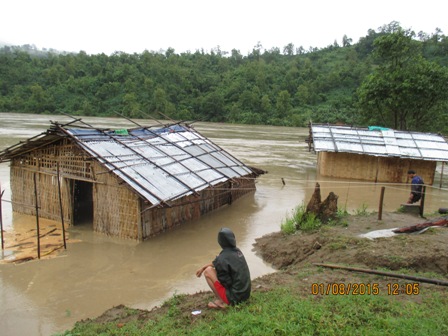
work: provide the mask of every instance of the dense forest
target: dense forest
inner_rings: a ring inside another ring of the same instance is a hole
[[[164,51],[128,54],[123,53],[88,55],[84,52],[70,53],[37,50],[32,46],[5,46],[0,49],[0,111],[51,114],[63,113],[86,116],[115,116],[119,113],[131,118],[167,117],[178,120],[295,126],[305,126],[311,120],[316,123],[344,123],[354,125],[377,125],[399,129],[448,133],[448,38],[438,29],[432,34],[403,29],[396,21],[375,30],[372,29],[355,44],[345,35],[341,44],[335,42],[323,49],[296,47],[292,44],[283,47],[265,50],[260,43],[246,56],[235,50],[228,53],[216,48],[208,52],[200,51],[177,54],[171,47]]]

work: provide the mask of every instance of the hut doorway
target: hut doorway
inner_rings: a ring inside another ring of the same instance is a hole
[[[93,204],[92,183],[78,180],[73,180],[73,224],[76,225],[86,224],[88,225],[93,223]]]

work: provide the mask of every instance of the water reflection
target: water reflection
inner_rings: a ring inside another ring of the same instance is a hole
[[[217,232],[224,226],[232,228],[236,235],[238,245],[246,256],[253,278],[273,271],[271,267],[262,261],[251,249],[256,237],[278,230],[283,219],[297,206],[308,200],[313,192],[316,180],[320,182],[323,198],[331,191],[339,195],[339,205],[352,212],[364,203],[370,211],[378,208],[379,194],[383,184],[336,180],[315,176],[316,155],[309,153],[305,138],[308,134],[308,129],[259,126],[228,125],[207,123],[195,123],[195,128],[248,165],[263,169],[269,172],[258,179],[256,192],[245,196],[230,206],[209,214],[198,220],[142,243],[108,237],[93,233],[88,225],[72,227],[68,231],[70,238],[66,251],[56,258],[29,262],[17,265],[0,265],[0,333],[7,335],[48,335],[70,328],[75,321],[99,315],[112,306],[122,304],[132,307],[149,309],[175,293],[191,293],[208,288],[202,278],[198,280],[194,274],[198,267],[213,259],[220,249],[216,241]],[[45,131],[50,125],[49,120],[58,121],[62,123],[70,121],[69,117],[14,114],[1,114],[0,137],[0,150]],[[385,210],[396,210],[408,194],[408,186],[386,185]],[[12,216],[10,204],[3,202],[3,220],[7,231],[23,222],[34,226],[35,217],[19,215],[20,220]],[[108,118],[82,118],[87,122],[98,127],[122,128],[135,126],[124,119]],[[433,211],[443,204],[448,204],[447,192],[432,187],[427,197],[427,210]],[[9,168],[7,164],[0,164],[0,183],[5,192],[4,198],[10,200],[9,181]],[[138,122],[144,125],[155,124],[150,120]]]

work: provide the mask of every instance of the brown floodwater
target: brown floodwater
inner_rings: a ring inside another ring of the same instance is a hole
[[[174,294],[191,293],[207,289],[203,278],[197,279],[194,274],[197,268],[212,260],[220,250],[215,238],[220,227],[230,227],[236,233],[237,243],[246,256],[253,278],[275,271],[252,251],[255,238],[279,230],[281,222],[297,206],[307,202],[313,193],[315,182],[319,180],[323,198],[332,190],[339,196],[338,206],[346,208],[350,213],[364,210],[377,211],[381,187],[386,186],[384,209],[389,211],[398,209],[400,205],[408,197],[409,185],[380,184],[325,178],[316,175],[316,154],[309,152],[305,139],[309,131],[305,128],[231,125],[212,123],[194,123],[197,130],[248,165],[267,170],[268,174],[259,176],[256,193],[247,195],[233,204],[205,216],[199,220],[189,223],[144,242],[138,242],[113,238],[92,232],[89,224],[68,228],[69,239],[66,250],[49,259],[35,260],[19,264],[0,263],[0,335],[50,335],[71,328],[76,321],[97,316],[113,306],[120,304],[135,308],[150,309]],[[7,113],[0,113],[0,150],[41,133],[49,127],[50,121],[67,122],[71,119],[66,116],[30,115]],[[15,213],[11,211],[9,183],[9,165],[4,163],[0,165],[0,188],[5,191],[2,204],[4,230],[11,232],[35,226],[35,217]],[[439,189],[441,167],[439,165],[434,187],[428,187],[427,191],[425,212],[431,212],[448,205],[448,194],[445,188]],[[87,117],[82,119],[94,126],[116,128],[135,127],[124,119]],[[154,125],[153,120],[137,120],[141,125]],[[11,252],[7,249],[1,253],[1,259],[7,259]]]

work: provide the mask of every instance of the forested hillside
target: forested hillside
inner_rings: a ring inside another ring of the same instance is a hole
[[[254,47],[251,53],[243,56],[237,49],[227,53],[216,48],[210,52],[199,51],[177,54],[172,48],[162,52],[145,51],[139,55],[123,53],[88,55],[84,52],[69,54],[52,51],[38,52],[32,48],[6,46],[0,49],[0,112],[53,113],[65,112],[72,115],[95,116],[115,116],[116,112],[132,118],[147,118],[151,115],[161,119],[161,114],[176,120],[193,120],[235,123],[304,126],[308,121],[364,125],[375,123],[383,126],[424,131],[447,132],[448,90],[448,38],[439,31],[432,34],[418,33],[403,29],[395,22],[375,30],[371,30],[355,44],[345,35],[340,46],[337,42],[323,49],[311,48],[307,50],[290,44],[282,48],[265,49],[260,45]],[[432,91],[425,91],[430,86]],[[423,113],[425,118],[418,118]]]

